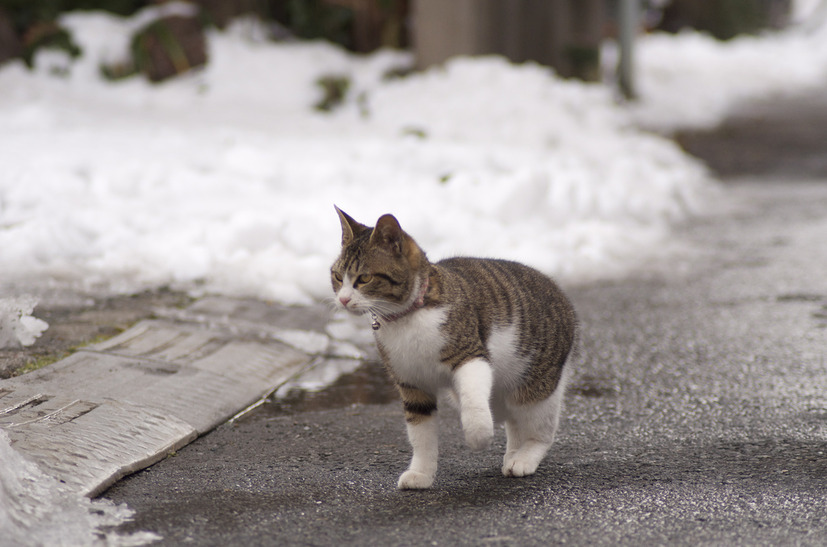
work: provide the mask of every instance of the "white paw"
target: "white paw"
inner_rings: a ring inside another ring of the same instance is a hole
[[[506,457],[502,470],[504,476],[509,477],[522,477],[534,474],[538,467],[539,463],[532,458],[520,458],[518,454],[517,456]]]
[[[471,449],[476,450],[482,450],[490,446],[494,435],[493,421],[489,420],[471,423],[463,426],[466,442]]]
[[[434,477],[435,476],[411,470],[407,470],[399,477],[398,486],[399,490],[416,489],[425,489],[430,488],[433,483]]]

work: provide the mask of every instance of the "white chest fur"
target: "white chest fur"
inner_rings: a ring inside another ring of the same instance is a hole
[[[426,308],[417,311],[397,321],[382,324],[379,330],[375,332],[376,338],[386,352],[392,368],[400,381],[435,394],[443,388],[450,386],[451,380],[451,370],[440,361],[440,353],[446,341],[440,327],[446,318],[447,310],[443,308]]]

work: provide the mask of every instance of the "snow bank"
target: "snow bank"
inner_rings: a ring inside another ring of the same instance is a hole
[[[709,36],[693,32],[687,32],[676,36],[657,33],[641,37],[636,50],[640,101],[633,109],[636,120],[644,126],[663,131],[685,128],[701,129],[714,127],[731,111],[747,101],[781,94],[824,89],[827,84],[827,3],[819,7],[809,2],[800,2],[794,14],[799,21],[798,25],[782,32],[767,33],[761,36],[742,36],[726,42],[717,41]]]
[[[87,13],[65,19],[87,55],[75,64],[50,54],[38,58],[34,74],[13,63],[0,69],[0,124],[8,129],[0,137],[0,259],[7,288],[43,283],[121,291],[168,284],[212,292],[300,303],[328,297],[328,268],[338,251],[339,226],[333,203],[366,224],[391,211],[434,259],[456,254],[488,255],[520,260],[572,281],[614,276],[661,245],[671,224],[699,207],[708,186],[703,169],[669,141],[637,130],[604,87],[559,80],[550,70],[533,65],[514,66],[496,58],[459,59],[446,66],[400,80],[384,81],[384,72],[411,63],[407,54],[384,52],[361,58],[324,43],[275,44],[257,41],[249,23],[209,36],[211,62],[205,70],[156,87],[136,77],[113,85],[98,78],[99,63],[116,61],[133,20]],[[318,77],[337,74],[352,80],[346,105],[329,116],[311,108],[321,98]]]
[[[17,298],[0,298],[0,348],[5,348],[23,346],[30,346],[48,327],[48,323],[31,316],[37,302],[33,297],[25,295]]]
[[[126,536],[103,532],[104,528],[116,526],[130,519],[133,512],[124,505],[117,506],[108,500],[93,501],[72,491],[56,479],[43,473],[37,466],[26,460],[12,448],[7,433],[0,428],[0,527],[3,545],[45,545],[64,546],[79,545],[96,546],[143,545],[160,538],[156,534],[141,532]]]
[[[0,137],[0,293],[45,285],[127,292],[160,285],[301,303],[328,297],[327,268],[338,250],[339,228],[332,203],[369,225],[383,213],[393,212],[434,259],[458,253],[519,259],[570,282],[618,275],[664,246],[671,224],[702,208],[710,187],[703,169],[667,140],[644,132],[640,125],[663,130],[714,125],[733,107],[750,98],[811,87],[827,81],[827,25],[813,23],[785,32],[721,43],[697,34],[643,37],[638,47],[641,102],[628,110],[616,105],[607,87],[560,80],[549,70],[531,64],[515,66],[496,58],[464,59],[400,80],[383,80],[386,71],[411,64],[408,54],[384,51],[364,58],[323,43],[272,44],[261,40],[253,22],[237,24],[228,32],[209,34],[210,64],[203,70],[158,86],[136,78],[114,84],[100,80],[99,65],[123,59],[129,31],[147,22],[152,9],[128,20],[101,14],[72,15],[64,20],[86,53],[78,62],[49,52],[39,56],[33,73],[14,63],[0,67],[0,125],[6,129]],[[345,77],[352,83],[344,106],[328,116],[312,109],[323,95],[317,79],[329,75]]]

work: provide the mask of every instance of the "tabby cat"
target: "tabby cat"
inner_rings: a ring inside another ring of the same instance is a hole
[[[466,443],[473,449],[483,449],[491,443],[495,422],[504,422],[508,441],[502,469],[504,476],[519,477],[533,474],[554,440],[567,377],[564,366],[574,346],[577,322],[571,303],[553,281],[536,270],[516,262],[474,258],[452,258],[433,263],[391,214],[380,217],[374,228],[362,225],[336,207],[342,226],[342,252],[330,270],[337,306],[355,314],[371,314],[378,349],[388,372],[398,389],[404,406],[408,437],[414,451],[410,465],[398,480],[399,489],[421,489],[431,487],[437,467],[438,437],[436,414],[438,396],[444,395],[458,403]]]

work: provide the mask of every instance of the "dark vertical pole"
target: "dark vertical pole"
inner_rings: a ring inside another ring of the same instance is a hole
[[[637,95],[634,79],[634,41],[639,29],[640,19],[640,0],[620,0],[618,17],[619,31],[620,57],[618,70],[619,74],[618,80],[620,89],[626,99],[631,100],[635,99]]]

